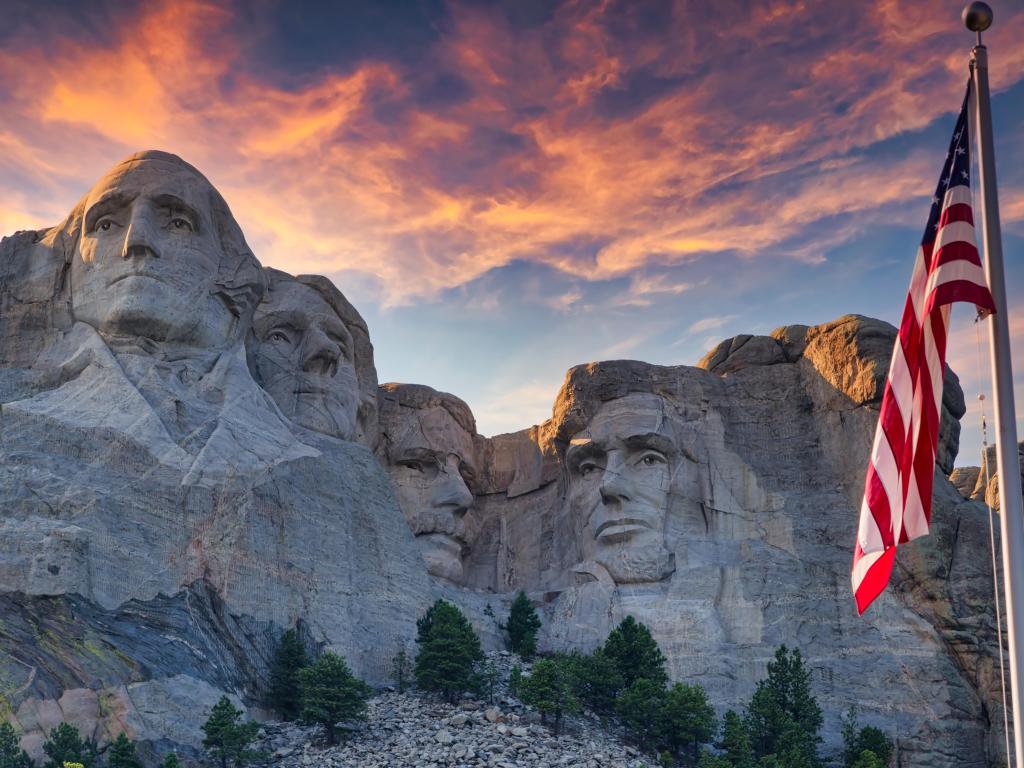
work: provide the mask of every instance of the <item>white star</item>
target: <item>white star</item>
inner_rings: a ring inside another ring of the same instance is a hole
[[[964,179],[968,179],[969,177],[968,171],[964,170],[962,170],[961,173]]]
[[[936,196],[935,195],[932,199],[932,205],[935,206],[939,205],[940,201],[940,199]]]
[[[948,188],[948,186],[951,180],[951,176],[948,176],[942,180],[943,187],[944,186]]]
[[[957,147],[954,152],[958,155],[964,154],[966,152],[965,151],[962,147],[958,146]]]

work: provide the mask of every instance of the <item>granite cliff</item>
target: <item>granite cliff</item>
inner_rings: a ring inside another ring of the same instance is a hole
[[[848,571],[865,466],[895,329],[858,316],[725,340],[694,367],[607,360],[570,369],[547,422],[513,434],[482,437],[465,402],[420,384],[377,384],[369,328],[337,288],[322,276],[294,276],[260,266],[222,197],[198,171],[171,154],[146,151],[115,165],[58,226],[14,235],[0,243],[0,679],[4,713],[25,731],[24,747],[37,754],[45,731],[66,718],[104,742],[122,731],[156,746],[197,747],[206,708],[224,691],[257,712],[271,650],[282,630],[298,622],[309,642],[344,654],[359,675],[384,683],[386,658],[412,641],[417,615],[438,595],[463,605],[492,649],[501,643],[496,620],[516,590],[526,590],[544,614],[543,649],[593,648],[625,614],[646,622],[665,651],[673,677],[703,684],[717,708],[736,707],[749,696],[778,643],[799,646],[814,672],[829,748],[837,745],[840,717],[851,704],[897,741],[900,766],[990,766],[1003,760],[986,509],[949,482],[965,403],[955,375],[947,369],[932,535],[901,550],[892,588],[860,619],[849,596]]]

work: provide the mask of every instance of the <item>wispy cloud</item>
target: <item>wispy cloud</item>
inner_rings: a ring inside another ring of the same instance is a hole
[[[856,213],[862,228],[894,203],[927,193],[932,158],[865,159],[858,152],[903,132],[920,129],[957,103],[965,62],[947,53],[965,47],[956,23],[940,24],[929,2],[801,6],[799,35],[793,36],[794,9],[723,6],[713,22],[678,8],[612,3],[555,5],[540,23],[518,23],[500,8],[452,3],[416,62],[397,56],[368,56],[339,68],[326,61],[315,73],[283,85],[258,65],[259,38],[231,5],[166,0],[118,16],[103,45],[58,23],[0,51],[0,85],[5,93],[4,126],[0,133],[0,225],[9,230],[53,223],[109,164],[130,151],[153,146],[177,152],[197,165],[223,190],[263,261],[295,271],[363,273],[383,288],[382,301],[395,305],[433,296],[519,259],[542,263],[584,280],[632,276],[630,301],[641,306],[653,295],[683,292],[690,286],[637,275],[652,265],[682,264],[724,251],[817,261],[838,236],[829,219]],[[1024,11],[1006,8],[991,38],[1002,54],[993,86],[1003,88],[1024,77]],[[425,97],[425,71],[449,78],[445,99]],[[901,19],[899,37],[877,21],[879,13]],[[563,246],[583,239],[601,243],[590,253]],[[574,306],[575,293],[566,293],[562,305]]]

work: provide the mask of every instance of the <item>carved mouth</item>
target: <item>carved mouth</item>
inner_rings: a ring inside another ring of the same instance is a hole
[[[112,286],[128,278],[144,278],[159,282],[164,282],[161,278],[154,275],[143,273],[129,273],[127,274],[121,275],[115,278],[108,283],[108,287]]]
[[[437,532],[419,534],[417,538],[424,539],[437,549],[441,549],[449,553],[456,558],[461,557],[463,542],[460,538],[445,533]]]
[[[650,523],[642,519],[626,517],[618,517],[602,523],[598,528],[595,534],[597,540],[610,543],[624,541],[640,533],[653,529]]]

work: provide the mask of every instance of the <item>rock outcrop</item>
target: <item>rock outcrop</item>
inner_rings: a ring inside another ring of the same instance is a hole
[[[173,155],[146,151],[116,166],[54,229],[16,234],[0,243],[0,686],[5,712],[26,731],[25,747],[38,754],[44,731],[66,718],[103,742],[123,731],[154,746],[196,750],[206,709],[225,691],[257,713],[273,645],[285,627],[298,623],[310,644],[344,654],[358,675],[383,683],[386,661],[400,646],[411,650],[415,619],[437,595],[459,602],[493,650],[501,641],[499,622],[516,590],[526,590],[544,614],[543,649],[593,648],[628,614],[652,627],[674,678],[701,683],[719,710],[747,701],[777,644],[801,648],[826,716],[826,745],[837,746],[841,715],[852,705],[897,742],[900,766],[980,768],[1003,761],[986,511],[949,482],[965,405],[956,376],[947,369],[931,536],[901,549],[891,589],[860,619],[849,596],[848,573],[865,468],[895,331],[885,323],[857,316],[723,341],[694,368],[609,360],[570,369],[547,422],[516,433],[483,438],[465,402],[421,385],[377,384],[369,328],[336,287],[320,276],[292,276],[260,266],[220,195],[199,172]]]

